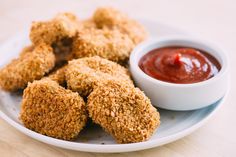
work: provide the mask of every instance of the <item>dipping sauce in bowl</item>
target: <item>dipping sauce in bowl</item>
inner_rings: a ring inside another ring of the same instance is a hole
[[[227,55],[225,51],[213,43],[197,38],[189,37],[169,36],[167,37],[158,37],[157,39],[153,38],[138,45],[132,52],[130,56],[129,65],[130,70],[135,83],[150,99],[155,106],[165,109],[182,111],[187,110],[193,110],[205,107],[215,103],[222,98],[226,94],[229,87],[229,65]]]
[[[220,70],[221,66],[217,59],[208,53],[194,48],[182,47],[165,47],[161,48],[155,49],[149,52],[141,58],[139,62],[139,66],[143,72],[152,77],[159,80],[167,82],[182,84],[187,84],[205,81],[215,76]]]

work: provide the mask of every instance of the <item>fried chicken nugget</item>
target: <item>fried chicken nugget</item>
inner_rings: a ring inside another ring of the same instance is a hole
[[[67,65],[64,65],[64,66],[58,69],[50,74],[49,74],[48,78],[49,78],[54,81],[63,86],[65,86],[66,82],[65,74],[67,67]]]
[[[94,19],[85,19],[87,20],[82,20],[78,22],[79,28],[78,27],[79,31],[79,32],[84,30],[87,29],[97,29],[97,25],[96,24],[93,20]]]
[[[33,22],[31,27],[30,36],[31,41],[36,45],[42,42],[43,42],[50,45],[54,43],[55,42],[62,40],[64,38],[71,38],[76,35],[78,27],[77,19],[76,16],[71,13],[58,13],[56,17],[49,21],[37,22]]]
[[[64,64],[69,60],[72,58],[70,58],[72,50],[72,45],[73,39],[71,38],[65,38],[61,40],[52,44],[52,45],[54,52],[54,53],[56,57],[56,65],[59,66],[63,65]]]
[[[87,113],[84,100],[80,97],[78,93],[75,93],[69,90],[67,90],[60,86],[56,82],[46,78],[29,84],[27,88],[24,91],[21,109],[20,118],[24,125],[28,128],[41,134],[49,136],[56,138],[67,140],[72,140],[76,138],[81,130],[85,126],[87,119]]]
[[[103,83],[104,80],[120,80],[132,85],[133,85],[133,83],[130,77],[129,71],[127,69],[116,63],[100,57],[96,56],[94,57],[88,57],[70,61],[68,65],[68,67],[66,71],[66,79],[68,88],[73,90],[74,91],[79,92],[80,95],[85,96],[89,95],[96,86]]]
[[[116,30],[100,29],[85,29],[81,32],[80,32],[78,36],[73,43],[72,49],[72,53],[74,56],[74,58],[78,58],[96,56],[96,55],[107,59],[113,61],[120,63],[123,63],[127,61],[132,50],[134,46],[133,42],[130,39],[127,35],[123,34]]]
[[[29,45],[31,46],[27,46],[22,49],[20,53],[20,56],[22,56],[26,55],[30,53],[34,50],[34,45]]]
[[[96,10],[93,15],[93,19],[98,27],[99,28],[101,28],[105,26],[111,28],[120,30],[122,33],[126,34],[131,38],[135,45],[139,43],[147,38],[147,32],[141,24],[140,24],[136,21],[130,18],[126,15],[119,11],[113,8],[109,7],[101,7]]]
[[[105,131],[106,131],[114,137],[118,143],[131,143],[145,141],[149,139],[154,132],[156,128],[160,125],[160,116],[158,111],[151,104],[150,100],[146,97],[144,93],[137,88],[121,82],[117,81],[108,81],[104,84],[96,87],[90,95],[89,95],[87,103],[87,107],[89,114],[93,121],[103,127]]]
[[[28,47],[24,48],[19,57],[19,58],[13,60],[7,65],[0,70],[0,87],[5,90],[10,91],[15,91],[19,89],[22,89],[26,87],[28,82],[31,82],[35,80],[40,79],[54,67],[55,61],[55,57],[53,53],[53,51],[51,47],[47,45],[42,43],[34,47]]]

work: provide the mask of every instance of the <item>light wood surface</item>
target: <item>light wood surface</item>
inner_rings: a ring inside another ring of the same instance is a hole
[[[86,0],[82,1],[78,0],[41,0],[37,1],[29,0],[0,0],[0,44],[20,30],[28,28],[33,20],[44,19],[51,17],[56,13],[62,11],[72,11],[82,16],[89,16],[96,7],[107,5],[116,7],[126,12],[130,15],[151,19],[166,23],[186,30],[204,38],[217,43],[227,50],[231,63],[231,90],[226,102],[211,120],[207,124],[188,136],[180,140],[160,147],[142,151],[128,153],[106,154],[87,153],[67,150],[51,146],[37,141],[26,136],[15,129],[1,119],[0,120],[0,157],[23,157],[27,156],[40,157],[55,156],[59,157],[64,156],[76,156],[93,157],[110,156],[123,157],[128,156],[147,157],[151,156],[168,157],[211,157],[232,157],[236,156],[236,104],[235,97],[236,90],[235,86],[236,74],[236,4],[235,0],[174,0],[146,0],[140,1],[136,0],[117,0],[113,1],[107,0]]]

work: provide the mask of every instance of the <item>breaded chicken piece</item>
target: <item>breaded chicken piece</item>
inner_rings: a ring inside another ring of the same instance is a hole
[[[155,130],[160,124],[160,116],[157,110],[152,105],[148,97],[139,89],[119,81],[109,81],[101,85],[96,87],[90,95],[89,95],[87,103],[87,107],[89,114],[93,121],[101,126],[106,131],[114,137],[118,143],[130,143],[146,141],[151,137]]]
[[[34,49],[34,45],[29,45],[31,46],[27,46],[22,49],[20,53],[20,56],[23,56],[27,54],[32,53],[32,52]]]
[[[71,38],[65,38],[61,40],[52,44],[52,45],[54,52],[54,53],[56,57],[56,65],[59,66],[63,65],[64,64],[69,60],[72,58],[70,58],[72,50],[72,45],[73,39]]]
[[[61,41],[63,42],[58,42],[53,45],[54,51],[54,52],[56,55],[58,61],[62,61],[63,62],[71,60],[77,58],[76,55],[72,54],[72,45],[74,41],[75,41],[78,36],[76,35],[75,37],[71,38],[66,38],[68,39]],[[92,19],[88,19],[84,20],[78,21],[78,33],[82,33],[86,30],[88,33],[91,30],[97,29],[97,27],[95,23]]]
[[[66,82],[65,74],[67,67],[67,65],[64,65],[64,66],[60,68],[48,75],[48,79],[49,78],[54,81],[63,86],[65,86]]]
[[[60,86],[56,82],[49,79],[43,79],[38,81],[34,81],[33,83],[29,83],[28,87],[24,91],[23,98],[21,106],[20,118],[24,125],[28,128],[41,134],[49,136],[56,138],[67,140],[72,140],[76,138],[81,130],[85,126],[87,119],[87,113],[85,104],[84,100],[80,97],[78,93],[75,93],[69,90],[67,90]]]
[[[76,35],[78,27],[78,25],[77,20],[75,15],[71,13],[58,13],[56,17],[51,20],[47,21],[39,22],[33,22],[31,27],[30,36],[31,41],[36,45],[42,42],[43,42],[50,45],[63,39],[64,38],[71,38]]]
[[[78,28],[79,32],[80,32],[86,29],[97,29],[97,25],[96,24],[93,20],[94,19],[85,19],[87,20],[82,20],[78,22]]]
[[[93,15],[93,19],[98,27],[101,28],[104,26],[112,27],[118,25],[119,25],[129,20],[129,17],[125,14],[114,8],[110,7],[100,7],[96,9]]]
[[[100,57],[96,56],[94,57],[87,57],[75,60],[70,61],[67,68],[66,73],[67,88],[72,89],[72,90],[78,92],[81,96],[85,96],[89,95],[96,86],[103,83],[106,80],[120,80],[128,84],[134,85],[130,77],[130,74],[128,70],[120,65],[116,63]]]
[[[134,46],[133,42],[130,39],[127,35],[123,34],[116,30],[100,29],[85,29],[84,31],[80,32],[78,36],[73,43],[72,52],[74,58],[78,58],[96,56],[96,55],[107,59],[113,61],[120,63],[123,63],[127,61],[132,50]]]
[[[19,58],[13,60],[7,65],[0,70],[0,87],[5,90],[10,91],[15,91],[19,89],[22,89],[26,87],[28,82],[31,82],[35,80],[40,79],[46,74],[54,67],[55,61],[55,57],[53,53],[53,51],[51,47],[43,43],[38,45],[33,48],[28,47],[24,49],[23,50],[19,57]],[[31,52],[31,48],[33,49]]]
[[[101,7],[96,10],[93,15],[93,19],[96,24],[98,28],[108,27],[113,29],[117,29],[123,33],[128,35],[132,40],[135,43],[133,44],[137,44],[139,43],[147,38],[147,32],[141,24],[140,24],[136,21],[130,18],[125,14],[113,8],[109,7]]]

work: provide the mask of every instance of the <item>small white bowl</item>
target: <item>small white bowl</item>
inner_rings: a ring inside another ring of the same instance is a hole
[[[229,77],[228,72],[228,60],[226,55],[224,51],[220,48],[211,43],[201,40],[193,38],[187,37],[166,37],[164,38],[152,39],[148,41],[142,43],[135,48],[132,52],[130,58],[130,69],[134,80],[137,86],[141,88],[148,97],[150,98],[153,105],[162,108],[172,110],[192,110],[201,108],[212,104],[224,96],[228,88]],[[139,67],[139,62],[142,57],[147,53],[154,49],[169,46],[175,46],[190,47],[194,48],[199,49],[208,53],[215,57],[221,65],[221,69],[217,75],[205,81],[189,84],[180,84],[170,83],[158,80],[149,76],[142,71]]]

